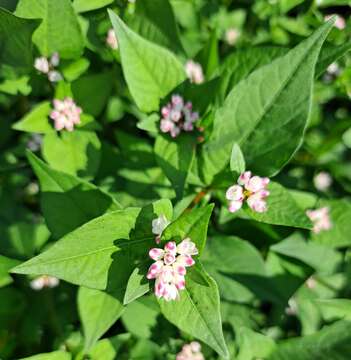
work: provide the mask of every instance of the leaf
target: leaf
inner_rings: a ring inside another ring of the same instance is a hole
[[[340,360],[348,358],[351,350],[351,322],[344,321],[340,321],[330,326],[326,326],[318,332],[312,335],[283,341],[277,345],[276,349],[268,359],[269,360],[288,360],[292,359],[299,360],[321,360],[340,359]]]
[[[290,159],[301,143],[309,115],[310,109],[314,70],[320,49],[333,23],[331,19],[306,40],[283,56],[275,60],[270,64],[256,70],[234,87],[227,97],[223,106],[216,112],[213,132],[209,142],[204,147],[204,167],[203,172],[207,177],[207,181],[211,181],[211,175],[224,169],[229,161],[229,155],[234,142],[240,145],[246,160],[248,168],[261,175],[271,175],[277,173]]]
[[[111,276],[116,277],[116,274],[110,274],[110,267],[115,260],[112,256],[113,254],[129,244],[130,231],[134,228],[140,209],[135,208],[131,208],[126,210],[118,210],[104,215],[90,221],[79,228],[69,233],[57,242],[45,252],[14,268],[11,272],[23,274],[32,274],[39,275],[44,274],[51,275],[75,284],[102,290],[106,289]],[[148,239],[140,239],[144,242]],[[137,244],[138,240],[133,243]]]
[[[124,308],[120,301],[108,293],[101,291],[84,287],[80,287],[78,293],[78,309],[81,321],[84,331],[84,349],[86,353],[90,348],[94,346],[97,341],[117,320],[123,313]]]
[[[43,56],[51,56],[54,52],[58,52],[62,58],[69,59],[78,57],[82,54],[84,46],[84,41],[80,26],[76,15],[74,11],[70,0],[60,0],[59,2],[55,0],[38,0],[34,2],[31,0],[19,0],[15,14],[24,18],[31,19],[42,19],[41,24],[34,33],[33,38],[34,45],[37,45]]]
[[[136,2],[136,10],[128,23],[130,28],[146,39],[152,42],[170,49],[180,54],[184,54],[184,50],[180,40],[179,33],[172,7],[168,0],[142,0],[144,1]]]
[[[71,354],[67,352],[63,351],[53,351],[55,352],[45,353],[39,354],[24,358],[19,359],[21,360],[71,360]]]
[[[129,29],[115,13],[109,10],[109,15],[118,39],[123,71],[129,89],[138,107],[143,111],[148,112],[158,110],[160,99],[164,98],[168,93],[185,79],[185,73],[182,65],[172,53],[167,50],[144,39]]]
[[[229,356],[227,347],[223,336],[222,329],[219,302],[219,296],[217,286],[215,282],[204,270],[198,261],[197,265],[189,270],[186,276],[186,288],[180,292],[180,300],[171,302],[167,302],[162,299],[159,301],[162,313],[167,319],[181,330],[189,334],[202,341],[211,347],[221,356],[225,358]]]
[[[90,65],[90,61],[86,58],[83,57],[63,67],[62,72],[66,80],[71,82],[77,79],[88,69]]]
[[[316,68],[316,77],[318,77],[323,74],[330,64],[336,61],[350,51],[351,47],[351,42],[350,42],[337,46],[324,46],[321,51]]]
[[[81,13],[98,9],[102,8],[114,2],[112,1],[114,0],[74,0],[73,2],[73,6],[74,10],[78,13]]]
[[[9,66],[18,68],[23,71],[27,70],[31,67],[33,62],[32,53],[32,33],[39,24],[38,20],[31,20],[23,19],[14,15],[8,11],[0,7],[0,42],[1,46],[0,57],[0,67]]]
[[[18,260],[13,259],[0,255],[0,287],[6,286],[12,282],[12,278],[9,274],[9,270],[14,267],[20,263]]]
[[[63,131],[59,134],[56,132],[46,134],[43,139],[42,150],[43,157],[49,164],[54,169],[65,172],[69,174],[84,177],[93,177],[98,170],[100,162],[100,155],[101,143],[95,132],[89,131],[76,130],[72,132]]]
[[[327,200],[321,201],[318,205],[318,207],[322,207],[327,206],[330,210],[330,216],[332,227],[330,230],[322,231],[318,234],[312,234],[313,240],[321,244],[336,248],[349,246],[351,243],[350,235],[351,231],[351,225],[350,221],[351,211],[351,204],[349,200],[345,199],[339,200]]]
[[[120,209],[121,207],[115,199],[95,186],[78,178],[53,169],[48,166],[33,154],[28,152],[27,157],[36,175],[39,179],[41,190],[41,205],[47,225],[55,238],[59,238],[89,221],[107,212]]]
[[[195,140],[191,135],[185,134],[181,134],[176,140],[172,140],[168,135],[161,135],[157,136],[154,149],[157,162],[165,174],[172,184],[178,198],[182,198],[188,174],[195,156]]]
[[[190,211],[186,211],[178,218],[167,227],[164,231],[161,238],[162,241],[167,241],[172,240],[179,242],[185,238],[189,236],[196,245],[199,251],[199,255],[203,250],[206,243],[207,231],[208,226],[210,217],[212,213],[214,207],[213,203],[204,207],[194,209]]]
[[[54,127],[50,123],[48,117],[51,111],[51,105],[49,101],[45,101],[38,104],[28,113],[20,120],[11,127],[16,130],[28,132],[40,133],[44,133],[55,132]]]
[[[29,76],[24,76],[14,79],[7,79],[1,83],[0,84],[0,92],[4,92],[11,95],[15,95],[19,94],[26,95],[26,96],[30,94],[32,89],[30,85],[28,83],[30,79]]]
[[[236,143],[234,143],[232,149],[230,163],[230,170],[240,174],[241,172],[242,174],[245,170],[245,160],[239,145]]]
[[[267,198],[266,197],[268,210],[263,213],[258,213],[252,210],[248,207],[245,208],[245,212],[252,218],[257,221],[275,225],[279,225],[307,229],[311,229],[312,225],[305,213],[297,204],[293,198],[285,188],[279,184],[271,181],[268,187],[270,194]]]
[[[327,313],[329,315],[328,317],[338,318],[340,319],[341,318],[346,320],[350,320],[351,318],[351,300],[349,299],[317,299],[313,301],[316,303],[323,313]]]
[[[300,260],[319,272],[331,274],[337,269],[338,265],[342,262],[342,255],[326,246],[316,243],[312,241],[306,242],[300,233],[294,233],[294,234],[274,245],[270,247],[271,250],[279,254]],[[324,259],[328,259],[327,263]]]

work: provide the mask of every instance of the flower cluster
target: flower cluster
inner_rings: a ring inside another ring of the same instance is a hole
[[[228,44],[232,46],[235,45],[235,44],[240,36],[240,33],[238,29],[234,28],[230,28],[226,30],[225,35],[225,39]]]
[[[162,118],[160,124],[160,128],[163,133],[169,133],[174,138],[178,136],[182,131],[191,132],[194,128],[194,124],[199,118],[199,114],[192,111],[192,102],[187,102],[185,103],[183,98],[178,95],[173,95],[171,101],[165,106],[161,110]]]
[[[312,231],[316,234],[320,233],[322,231],[328,230],[332,228],[332,223],[330,219],[329,211],[329,207],[323,207],[315,210],[308,210],[307,209],[306,214],[312,222],[314,226],[313,227]]]
[[[329,173],[322,171],[315,176],[313,180],[314,185],[318,191],[327,191],[330,187],[332,184],[333,180]]]
[[[109,28],[106,39],[106,43],[110,48],[114,50],[118,49],[118,42],[117,37],[113,28],[111,28],[110,30]]]
[[[156,235],[155,241],[158,245],[160,243],[160,239],[162,234],[164,230],[170,223],[164,214],[161,214],[160,216],[152,221],[152,233]]]
[[[269,178],[256,176],[251,176],[251,171],[246,171],[240,175],[238,179],[236,184],[228,188],[226,195],[227,200],[229,200],[229,212],[235,212],[240,209],[245,201],[246,201],[249,207],[253,210],[261,213],[267,211],[267,205],[265,199],[269,194],[269,192],[266,188],[270,181]]]
[[[57,99],[53,100],[54,110],[52,110],[50,114],[50,118],[54,121],[55,125],[55,129],[59,131],[65,128],[69,131],[73,131],[75,125],[80,123],[80,114],[82,113],[82,109],[76,105],[73,99],[67,96],[64,100],[59,100]]]
[[[176,360],[203,360],[205,359],[201,351],[201,347],[200,343],[194,341],[189,344],[184,345],[182,348],[181,352],[177,353]]]
[[[179,290],[183,290],[185,287],[185,282],[186,268],[194,265],[196,261],[191,257],[198,254],[198,250],[190,238],[187,238],[177,245],[172,241],[166,243],[164,249],[158,248],[152,248],[149,252],[149,257],[155,261],[150,267],[147,274],[148,280],[155,279],[155,295],[159,298],[163,298],[167,301],[175,300],[179,298]]]
[[[197,84],[200,84],[204,82],[204,76],[203,72],[202,67],[199,63],[195,62],[192,60],[188,60],[185,66],[185,70],[188,78],[189,78],[190,82]]]
[[[46,275],[43,275],[36,278],[30,282],[30,286],[33,290],[37,290],[37,291],[41,290],[45,288],[53,288],[59,285],[59,280],[58,278]]]
[[[50,59],[43,57],[36,58],[34,63],[34,67],[40,72],[47,75],[50,82],[57,82],[63,79],[61,73],[54,69],[59,65],[60,60],[59,55],[58,53],[54,53],[51,57]]]

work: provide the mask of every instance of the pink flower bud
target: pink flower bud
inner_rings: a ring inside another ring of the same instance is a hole
[[[229,200],[238,201],[242,201],[244,198],[243,188],[239,185],[234,185],[230,187],[229,187],[226,193],[226,198]]]
[[[153,279],[157,277],[162,271],[164,266],[162,261],[157,261],[150,266],[147,274],[147,278],[149,279]]]
[[[229,202],[228,211],[232,213],[233,213],[239,210],[239,208],[240,210],[243,204],[243,201],[241,200],[236,201],[234,200]]]
[[[191,83],[200,84],[204,82],[204,77],[202,68],[200,64],[195,62],[192,60],[188,60],[185,66],[185,70],[188,77]]]
[[[47,74],[49,71],[49,63],[46,57],[40,57],[35,59],[34,66],[36,69],[42,73]]]
[[[166,265],[170,265],[174,263],[176,259],[175,255],[172,253],[167,252],[164,257],[164,262]]]
[[[251,171],[247,171],[243,173],[239,176],[238,180],[238,184],[244,186],[246,186],[246,183],[247,185],[251,177]]]
[[[247,199],[247,202],[250,208],[254,211],[261,213],[266,211],[267,209],[267,205],[265,201],[263,200],[259,194],[254,194]]]
[[[256,192],[264,188],[266,180],[262,180],[264,179],[258,176],[254,176],[252,177],[251,177],[247,184],[246,183],[245,188],[251,192]]]
[[[173,241],[169,241],[171,242],[167,242],[164,247],[165,251],[167,251],[174,254],[176,253],[176,243]]]
[[[194,265],[196,263],[190,255],[185,255],[185,254],[183,255],[179,255],[176,260],[177,264],[182,265],[186,267],[190,267]]]
[[[150,258],[156,261],[162,259],[164,255],[164,250],[162,249],[156,248],[152,248],[149,252],[149,254]]]
[[[190,240],[192,239],[189,238],[187,238],[177,245],[177,251],[179,254],[188,255],[196,255],[198,254],[198,250],[195,243]]]

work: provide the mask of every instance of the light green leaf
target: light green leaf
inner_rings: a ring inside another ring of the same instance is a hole
[[[241,173],[245,171],[245,160],[239,145],[236,143],[234,143],[232,149],[230,163],[230,170],[240,174]]]
[[[99,9],[113,3],[114,0],[74,0],[73,3],[73,7],[77,13],[81,13],[93,10]]]
[[[7,79],[1,83],[0,84],[0,92],[4,92],[11,95],[16,95],[20,93],[20,94],[25,95],[29,95],[32,89],[30,85],[28,83],[31,77],[27,76],[22,76],[22,77],[14,79]]]
[[[31,19],[42,19],[41,24],[34,33],[33,38],[34,45],[37,45],[41,53],[45,56],[49,56],[56,52],[58,52],[62,58],[77,58],[82,54],[84,46],[84,41],[80,26],[76,15],[74,11],[70,0],[37,0],[34,2],[31,0],[19,0],[15,14],[24,18]]]
[[[286,55],[275,60],[268,65],[260,68],[236,85],[227,97],[223,106],[216,113],[213,132],[210,140],[204,147],[204,167],[203,172],[207,177],[207,181],[211,181],[211,176],[227,167],[230,157],[230,152],[234,142],[239,144],[245,156],[247,167],[261,175],[271,175],[277,173],[290,159],[300,145],[309,118],[314,70],[321,47],[333,24],[332,20],[325,24],[306,40],[290,51]]]
[[[351,322],[344,321],[340,321],[330,326],[326,326],[318,332],[312,335],[283,341],[277,345],[276,349],[268,359],[269,360],[328,360],[332,359],[339,360],[347,359],[351,350]]]
[[[28,132],[40,133],[44,133],[55,132],[54,128],[50,122],[48,117],[50,113],[51,109],[51,105],[49,101],[45,101],[38,104],[28,113],[20,120],[11,127],[16,130]]]
[[[71,354],[64,351],[53,351],[55,352],[45,353],[39,354],[24,358],[19,359],[21,360],[71,360]]]
[[[0,67],[7,66],[16,67],[22,70],[27,70],[31,67],[33,62],[32,53],[32,33],[39,24],[39,22],[35,20],[30,20],[19,18],[3,8],[0,8],[0,42],[1,46],[0,59]]]
[[[87,222],[107,212],[120,209],[121,207],[115,199],[95,186],[78,178],[53,169],[48,166],[33,154],[29,152],[27,152],[28,159],[36,175],[39,179],[41,188],[41,206],[49,229],[55,238],[59,238]]]
[[[124,307],[118,299],[107,293],[99,290],[91,289],[84,287],[80,287],[78,294],[78,309],[84,332],[84,339],[85,337],[84,347],[86,353],[97,341],[117,320],[123,314]]]
[[[88,69],[90,65],[90,61],[86,58],[83,57],[63,67],[62,72],[66,80],[71,82],[77,79]],[[98,92],[97,95],[99,95]]]
[[[194,209],[188,212],[185,212],[165,229],[160,240],[165,241],[173,240],[179,242],[185,238],[189,236],[196,245],[201,255],[206,243],[207,231],[210,217],[212,213],[214,207],[213,203],[204,207]]]
[[[167,135],[159,135],[156,139],[154,151],[155,151],[156,159],[165,174],[172,184],[178,198],[182,198],[188,174],[195,156],[195,140],[191,135],[183,134],[176,139],[172,139]]]
[[[93,177],[99,168],[100,160],[100,152],[101,144],[99,139],[95,133],[90,131],[81,131],[76,129],[74,132],[63,131],[59,134],[56,132],[46,134],[43,139],[42,150],[43,157],[49,164],[54,169],[65,172],[69,174],[84,177]]]
[[[343,319],[347,320],[351,320],[351,300],[349,299],[316,299],[314,301],[325,315],[328,315],[328,317]]]
[[[268,187],[270,194],[266,199],[268,208],[267,212],[261,213],[256,212],[247,207],[243,210],[252,218],[258,221],[270,224],[295,227],[297,228],[312,229],[312,224],[304,212],[297,204],[293,198],[285,188],[279,184],[271,181]]]
[[[13,259],[3,256],[0,255],[0,287],[2,287],[11,283],[12,282],[12,278],[9,274],[9,270],[14,267],[20,263],[18,260]]]
[[[185,79],[185,73],[182,65],[172,53],[167,50],[144,39],[129,29],[115,13],[109,10],[109,15],[113,26],[118,38],[122,64],[124,75],[130,91],[136,103],[141,110],[147,112],[158,110],[160,100],[165,97],[168,93]]]
[[[186,276],[186,289],[180,291],[180,299],[177,301],[167,302],[162,299],[159,301],[162,313],[167,319],[181,330],[199,339],[211,347],[220,355],[224,358],[228,358],[229,354],[225,342],[222,331],[219,296],[217,286],[215,282],[204,270],[198,261],[197,266],[191,267]]]

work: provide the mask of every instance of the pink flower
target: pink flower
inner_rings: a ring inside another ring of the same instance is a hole
[[[106,43],[110,48],[114,50],[118,49],[118,40],[116,36],[115,32],[113,28],[111,28],[110,30],[109,28],[106,39]]]
[[[334,27],[335,27],[340,30],[344,30],[346,26],[346,24],[345,19],[341,16],[337,14],[332,14],[330,15],[326,15],[324,18],[325,21],[327,21],[333,17],[334,16],[336,16],[336,21],[335,19]]]
[[[173,138],[177,137],[182,131],[189,132],[194,130],[194,124],[199,118],[199,114],[192,111],[192,102],[187,102],[185,103],[183,98],[179,95],[173,95],[170,102],[165,106],[162,107],[161,112],[162,118],[160,122],[160,128],[161,132],[165,133],[169,133]]]
[[[227,43],[232,46],[236,43],[240,35],[240,33],[238,29],[234,28],[230,28],[226,30],[225,37]]]
[[[62,80],[63,78],[60,72],[54,69],[59,65],[60,61],[60,58],[58,53],[53,53],[50,59],[48,59],[45,57],[40,57],[35,59],[34,66],[38,71],[42,73],[47,75],[50,82],[57,82]]]
[[[240,175],[237,181],[237,184],[233,185],[227,189],[226,196],[227,200],[229,200],[229,205],[228,210],[233,213],[239,210],[242,206],[245,200],[252,210],[261,213],[267,211],[267,205],[265,199],[269,194],[269,192],[266,188],[270,181],[269,178],[256,176],[252,176],[251,171],[246,171]]]
[[[36,278],[30,282],[30,287],[34,290],[41,290],[45,288],[53,288],[58,286],[59,284],[59,280],[58,278],[46,275],[43,275]]]
[[[205,360],[205,359],[201,351],[201,347],[200,343],[194,341],[189,344],[185,344],[182,349],[181,352],[177,353],[176,360]]]
[[[163,249],[158,248],[154,248],[149,251],[150,258],[155,261],[149,268],[147,275],[147,280],[156,279],[155,284],[155,295],[159,298],[163,298],[167,301],[175,300],[179,298],[179,292],[185,288],[185,283],[186,268],[194,265],[196,261],[191,257],[198,254],[198,250],[190,238],[187,238],[177,245],[173,240],[166,243]]]
[[[204,77],[202,68],[200,64],[195,62],[192,60],[188,60],[185,66],[185,70],[188,78],[189,78],[190,82],[197,84],[200,84],[204,82]]]
[[[80,114],[82,113],[82,109],[76,105],[72,98],[67,97],[63,100],[59,100],[57,99],[53,100],[54,110],[52,110],[50,114],[50,118],[54,121],[55,125],[55,129],[59,131],[65,128],[69,131],[73,131],[75,125],[80,123]]]
[[[306,214],[312,222],[313,223],[313,227],[312,231],[316,234],[320,233],[321,231],[325,231],[331,229],[332,227],[332,223],[330,219],[329,211],[329,207],[324,207],[314,210],[308,210],[307,209]]]
[[[315,186],[317,190],[322,191],[327,191],[330,187],[332,183],[332,178],[329,173],[325,172],[322,171],[315,176],[313,180]]]

